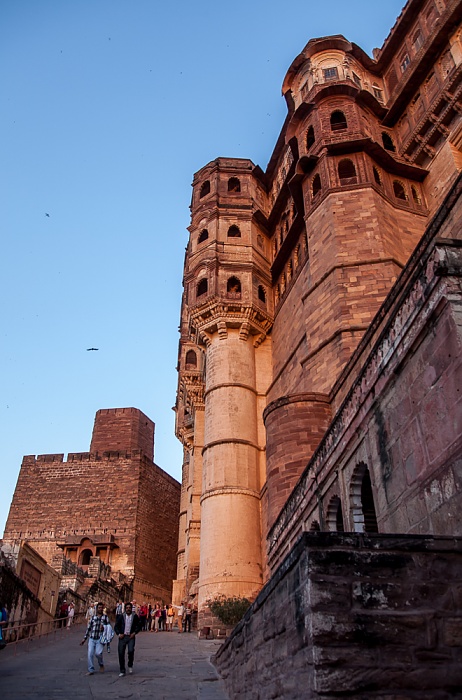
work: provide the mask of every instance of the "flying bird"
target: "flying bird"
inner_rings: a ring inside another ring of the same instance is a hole
[[[96,348],[92,347],[93,348],[87,348],[87,351],[97,351],[100,349]]]
[[[50,217],[49,213],[45,213],[45,216],[49,218]]]

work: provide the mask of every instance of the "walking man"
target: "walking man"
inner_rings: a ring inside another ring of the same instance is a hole
[[[118,645],[118,652],[120,672],[119,677],[124,677],[126,672],[125,665],[125,651],[127,648],[128,654],[128,671],[130,675],[133,671],[134,654],[135,644],[135,636],[140,631],[141,627],[140,621],[137,614],[133,613],[132,603],[125,603],[125,613],[117,616],[114,629],[119,638]]]
[[[109,619],[103,612],[103,603],[98,603],[96,607],[96,613],[90,618],[84,638],[80,643],[82,646],[88,638],[88,671],[87,675],[93,675],[95,671],[94,662],[94,655],[96,655],[100,672],[104,672],[103,653],[103,646],[100,641],[101,635],[103,634],[105,625],[109,625]]]

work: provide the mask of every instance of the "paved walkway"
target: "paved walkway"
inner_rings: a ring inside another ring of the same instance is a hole
[[[14,648],[8,647],[0,653],[0,699],[5,700],[103,700],[148,698],[158,700],[228,700],[223,683],[209,659],[220,646],[220,642],[198,639],[194,633],[163,632],[159,633],[143,632],[137,635],[133,674],[118,678],[117,639],[112,641],[110,654],[104,653],[105,672],[86,677],[86,658],[87,646],[78,646],[83,636],[83,626],[78,626],[62,635],[59,639],[34,641],[14,654]]]

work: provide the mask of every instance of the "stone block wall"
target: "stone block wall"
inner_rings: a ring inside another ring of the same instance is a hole
[[[281,698],[285,700],[351,698],[358,700],[386,699],[443,700],[460,696],[462,685],[462,539],[425,536],[400,536],[321,533],[304,533],[238,625],[213,659],[224,678],[230,697],[257,700]]]

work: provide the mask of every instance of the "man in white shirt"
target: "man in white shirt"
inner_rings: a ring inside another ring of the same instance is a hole
[[[118,644],[118,652],[120,672],[119,677],[125,676],[125,651],[127,648],[128,654],[128,671],[130,675],[133,671],[134,654],[135,644],[135,636],[140,631],[141,627],[140,621],[137,615],[133,612],[132,603],[125,603],[125,613],[117,616],[114,630],[119,639]]]

